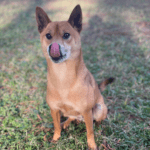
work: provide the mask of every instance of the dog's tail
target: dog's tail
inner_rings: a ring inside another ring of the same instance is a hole
[[[104,81],[99,84],[98,83],[98,87],[102,93],[103,90],[104,91],[107,85],[110,84],[115,81],[115,78],[111,77],[109,78],[104,80]]]

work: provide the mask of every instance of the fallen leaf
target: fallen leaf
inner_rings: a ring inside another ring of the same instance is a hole
[[[117,145],[121,140],[120,138],[117,142]]]
[[[105,148],[103,149],[108,150],[106,146],[104,144],[100,144]]]
[[[46,134],[44,137],[44,141],[47,141]]]
[[[38,113],[37,116],[40,121],[42,120],[42,119]]]

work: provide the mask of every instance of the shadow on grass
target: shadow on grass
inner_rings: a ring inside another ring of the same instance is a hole
[[[127,1],[121,0],[108,0],[104,1],[98,0],[98,2],[99,8],[103,3],[103,7],[104,5],[106,11],[110,13],[110,17],[109,17],[111,20],[111,17],[115,19],[114,20],[120,16],[122,15],[126,21],[126,23],[130,24],[132,27],[132,32],[134,32],[134,39],[138,40],[139,41],[139,45],[146,45],[149,50],[150,48],[150,11],[149,6],[150,8],[150,1],[146,0],[125,0]],[[150,51],[149,51],[145,54],[148,55],[147,58],[150,58]],[[115,17],[114,15],[116,15],[116,18]]]
[[[150,97],[149,90],[150,73],[149,69],[150,61],[144,56],[145,49],[139,44],[138,40],[133,37],[134,35],[133,31],[130,25],[124,19],[119,13],[115,13],[114,17],[118,22],[115,23],[110,21],[109,20],[112,16],[108,12],[113,8],[114,10],[118,8],[128,7],[129,0],[127,3],[125,1],[110,1],[104,1],[104,6],[108,8],[105,11],[109,21],[104,21],[98,14],[90,18],[89,23],[89,27],[83,31],[82,35],[83,47],[83,51],[85,62],[88,68],[92,73],[98,82],[103,78],[112,76],[116,78],[116,82],[112,85],[103,93],[104,97],[107,97],[106,103],[108,107],[109,112],[108,114],[109,118],[109,122],[106,121],[104,124],[102,124],[104,132],[109,128],[109,123],[111,123],[111,128],[115,123],[115,125],[111,130],[111,134],[114,134],[114,138],[120,138],[125,141],[118,144],[111,143],[111,139],[109,142],[117,148],[120,149],[139,149],[147,146],[149,138],[147,129],[145,135],[139,132],[139,128],[143,129],[145,123],[148,127],[148,120],[143,118],[149,118],[149,108],[150,106],[148,102]],[[130,129],[130,133],[137,133],[137,138],[131,139],[131,135],[125,134],[123,129],[120,128],[120,125],[124,124],[124,125],[129,123],[131,127],[137,124],[141,124],[134,130]],[[144,145],[137,143],[139,137],[142,141]],[[137,6],[137,8],[141,9],[141,6]],[[117,130],[119,130],[119,134],[117,134]],[[144,135],[145,139],[141,138]],[[130,139],[131,143],[128,142]],[[126,3],[124,6],[124,2]]]
[[[42,3],[46,4],[47,2],[54,1],[52,0],[36,0],[30,1],[28,0],[27,3],[27,5],[23,6],[28,8],[24,10],[19,12],[20,13],[15,15],[17,16],[8,24],[4,27],[0,29],[0,36],[1,34],[0,42],[0,46],[4,48],[8,47],[13,48],[19,47],[24,44],[28,40],[36,38],[37,35],[39,39],[39,35],[37,31],[37,25],[35,17],[35,10],[36,6],[40,6],[40,7],[44,4]],[[2,4],[4,5],[8,5],[6,4],[11,2],[13,1],[8,1],[4,3]],[[56,12],[52,11],[47,12],[53,14]],[[14,0],[14,2],[15,2],[17,3],[18,2]],[[24,36],[21,35],[25,34],[24,35]],[[2,0],[1,2],[3,2]]]
[[[127,24],[122,16],[118,14],[116,14],[115,19],[119,20],[120,23],[105,22],[104,23],[102,18],[98,15],[96,15],[90,18],[89,23],[89,27],[83,31],[82,35],[82,39],[84,48],[83,49],[86,62],[88,66],[90,63],[94,63],[94,65],[98,65],[98,67],[102,67],[97,63],[104,63],[107,68],[107,64],[110,64],[110,61],[114,61],[114,66],[110,65],[108,65],[108,67],[107,71],[108,75],[112,75],[117,76],[116,71],[121,71],[121,75],[120,73],[118,77],[120,77],[126,79],[130,76],[126,74],[128,73],[134,73],[132,75],[140,73],[142,74],[147,72],[141,72],[143,71],[138,72],[137,69],[138,68],[143,66],[147,70],[146,68],[149,63],[149,59],[145,59],[144,50],[144,48],[140,47],[139,42],[138,40],[133,37],[134,35],[133,31],[130,25],[131,24]],[[117,7],[119,4],[119,7],[123,7],[130,5],[130,1],[126,2],[120,0],[118,5],[115,0],[114,2],[109,0],[108,0],[104,2],[104,6],[105,4],[107,8],[106,13],[107,16],[107,12],[113,7]],[[120,65],[121,63],[122,65],[119,70],[117,66]],[[109,14],[108,12],[108,16],[108,17],[112,17]],[[125,65],[127,66],[123,69],[124,64]],[[136,6],[141,9],[141,6]],[[96,73],[95,71],[91,70],[92,71],[94,72],[91,73]],[[133,6],[134,4],[132,0]],[[111,4],[113,5],[109,5],[109,3]],[[129,68],[130,66],[130,69],[126,69]],[[90,48],[89,50],[87,49]],[[104,69],[105,71],[105,66]],[[125,6],[124,5],[125,2]]]
[[[148,15],[147,17],[149,16],[150,18],[150,14],[148,13],[146,13],[150,11],[149,9],[150,5],[150,1],[146,0],[125,0],[127,1],[121,0],[105,0],[104,2],[106,6],[110,9],[113,7],[115,8],[126,9],[131,9],[129,8],[133,9],[133,8],[137,10],[144,10],[144,15]],[[98,1],[101,2],[101,0]]]
[[[103,22],[102,17],[101,19],[98,15],[94,15],[89,21],[89,27],[83,31],[82,35],[83,47],[85,61],[87,65],[91,70],[93,74],[96,74],[98,70],[104,73],[100,73],[102,77],[103,78],[111,76],[117,77],[117,75],[115,71],[117,71],[118,67],[117,68],[119,62],[116,61],[118,61],[115,55],[123,55],[124,51],[126,55],[130,55],[126,58],[129,59],[133,54],[134,56],[134,52],[130,50],[130,46],[128,45],[137,45],[137,42],[134,40],[132,40],[132,32],[130,26],[124,23],[125,25],[123,26],[119,24],[112,24],[108,22]],[[117,16],[120,21],[124,22],[122,17]],[[120,62],[126,61],[123,63],[127,63],[127,65],[129,60],[126,60],[122,59],[122,61]],[[103,72],[103,69],[108,71],[106,73]],[[111,61],[113,61],[117,63],[111,63]],[[97,78],[101,76],[95,76]],[[119,75],[118,77],[122,76],[123,75]],[[103,64],[105,65],[103,67],[102,63]]]

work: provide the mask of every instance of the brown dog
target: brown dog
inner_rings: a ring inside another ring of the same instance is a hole
[[[48,80],[47,87],[47,95],[46,99],[49,106],[51,110],[51,114],[53,119],[54,125],[54,132],[53,141],[57,141],[61,135],[61,128],[66,128],[70,122],[76,119],[85,121],[87,132],[87,139],[88,145],[91,149],[96,150],[97,148],[94,138],[93,125],[93,120],[100,121],[105,119],[107,115],[107,108],[105,104],[102,96],[92,74],[89,72],[84,63],[81,48],[81,44],[80,33],[82,29],[82,14],[81,10],[80,5],[77,5],[72,12],[68,21],[52,22],[44,11],[40,7],[36,7],[36,19],[38,26],[38,30],[40,34],[40,38],[44,55],[45,55],[47,62],[47,72],[48,70],[47,79]],[[110,78],[101,83],[100,88],[103,90],[105,86],[113,81],[113,78]],[[66,121],[60,124],[60,112],[62,112],[64,116],[69,117]]]

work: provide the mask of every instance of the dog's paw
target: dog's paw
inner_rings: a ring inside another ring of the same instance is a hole
[[[51,140],[51,144],[52,143],[56,144],[58,140],[57,141],[53,140]]]
[[[66,130],[69,125],[66,121],[65,121],[61,123],[61,128]]]
[[[88,149],[91,150],[98,150],[97,147],[96,143],[91,141],[92,142],[88,142]]]
[[[97,147],[97,146],[93,148],[92,148],[88,146],[88,149],[86,150],[99,150]]]
[[[67,128],[71,122],[72,121],[75,119],[69,118],[67,120],[61,123],[61,128],[63,129],[67,129]]]
[[[60,134],[54,133],[53,138],[51,142],[54,143],[55,143],[59,140],[60,136]]]

